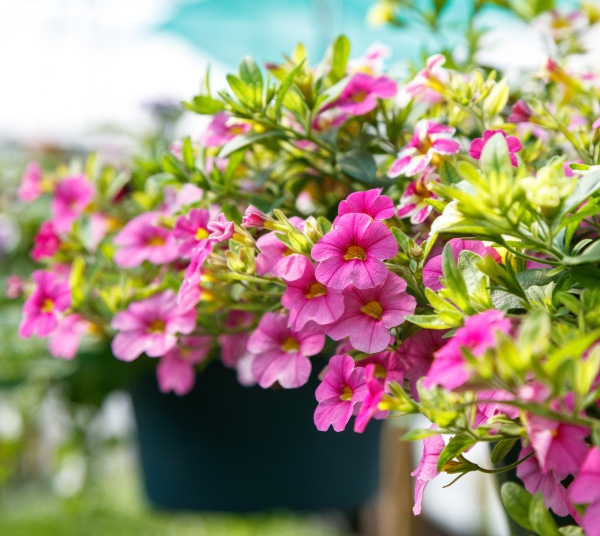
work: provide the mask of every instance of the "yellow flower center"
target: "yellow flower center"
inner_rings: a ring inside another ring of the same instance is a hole
[[[349,386],[345,386],[339,398],[343,401],[347,401],[352,399],[353,394],[352,390]]]
[[[377,320],[380,320],[382,316],[383,310],[381,304],[377,301],[373,300],[361,307],[361,312],[368,315]]]
[[[239,135],[244,133],[244,129],[242,125],[233,125],[235,126],[231,126],[229,129],[230,134],[235,135]]]
[[[294,352],[299,350],[300,346],[299,342],[295,339],[291,337],[287,337],[281,346],[281,350],[287,352]]]
[[[150,333],[164,333],[166,326],[165,322],[159,319],[155,319],[148,327],[147,332]]]
[[[205,229],[201,227],[196,231],[195,237],[197,241],[199,241],[208,237],[209,235],[208,231]]]
[[[344,256],[344,260],[355,260],[353,259],[366,260],[366,252],[361,246],[351,245],[347,250]]]
[[[375,367],[374,373],[375,377],[376,377],[380,379],[384,379],[386,376],[387,372],[385,368],[380,364],[376,364]]]
[[[366,99],[367,95],[367,92],[363,91],[358,91],[360,92],[357,92],[351,97],[353,101],[358,103],[362,102]]]
[[[149,246],[161,246],[165,244],[165,240],[164,237],[160,236],[157,235],[152,237],[148,240],[146,245]]]
[[[48,313],[52,312],[54,307],[54,303],[52,299],[46,298],[43,303],[41,308],[41,312],[44,313]]]
[[[313,282],[310,286],[306,295],[306,298],[310,300],[316,297],[322,296],[327,294],[327,288],[322,284],[318,282]]]

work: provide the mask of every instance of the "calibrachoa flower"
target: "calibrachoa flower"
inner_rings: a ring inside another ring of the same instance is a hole
[[[574,480],[568,488],[568,492],[573,502],[579,504],[588,503],[584,516],[582,524],[587,536],[600,536],[600,450],[594,445],[588,452],[584,459]]]
[[[90,332],[91,324],[79,315],[75,314],[71,314],[62,319],[51,335],[49,340],[48,347],[50,354],[55,357],[70,360],[74,358],[79,348],[83,336]]]
[[[210,350],[212,341],[210,337],[191,336],[187,337],[182,337],[180,345],[176,346],[161,358],[157,367],[157,377],[160,390],[166,393],[173,391],[177,395],[182,396],[191,391],[196,381],[196,374],[195,365],[207,358]]]
[[[451,138],[456,130],[451,127],[427,120],[420,120],[415,127],[414,134],[410,142],[401,150],[387,175],[393,178],[401,175],[412,176],[423,172],[430,163],[437,166],[441,163],[441,156],[459,153],[461,147],[459,142]]]
[[[319,403],[314,413],[314,421],[318,430],[326,431],[331,425],[336,432],[343,431],[353,414],[356,405],[364,400],[368,393],[368,389],[365,383],[365,370],[361,367],[356,367],[353,358],[347,355],[334,355],[329,362],[329,370],[316,391],[316,398]]]
[[[455,389],[468,381],[471,375],[462,352],[466,348],[474,357],[480,357],[489,349],[495,347],[498,332],[507,334],[510,330],[511,324],[501,311],[489,310],[465,319],[463,327],[459,328],[446,345],[436,352],[432,365],[422,383],[423,386],[429,389],[436,385],[449,389]]]
[[[338,99],[334,104],[342,112],[353,115],[363,115],[375,109],[377,105],[377,99],[385,99],[395,97],[397,90],[397,86],[396,82],[385,76],[374,77],[364,73],[357,73],[351,78]]]
[[[42,176],[43,174],[41,166],[36,162],[30,162],[27,166],[24,174],[21,180],[21,184],[17,193],[19,199],[25,202],[34,202],[42,193]]]
[[[224,364],[231,368],[235,368],[244,355],[248,353],[247,344],[250,335],[248,331],[254,320],[254,316],[248,312],[240,310],[233,310],[228,313],[225,323],[226,329],[231,330],[244,328],[247,330],[236,333],[226,333],[219,335],[218,339],[221,352],[221,359]]]
[[[315,355],[321,351],[325,342],[325,336],[321,328],[313,323],[306,325],[302,331],[295,331],[289,328],[287,315],[281,315],[269,312],[263,316],[257,328],[252,334],[247,345],[248,350],[255,355],[252,362],[252,372],[259,385],[264,388],[270,387],[277,381],[285,388],[295,388],[304,385],[308,380],[311,369],[311,364],[308,356]]]
[[[74,221],[80,216],[92,201],[94,197],[94,186],[83,174],[78,176],[68,177],[60,181],[56,187],[51,207],[52,211],[52,221],[54,229],[60,233],[65,233],[70,231]]]
[[[281,299],[281,304],[289,310],[289,326],[299,332],[309,321],[313,321],[320,325],[329,324],[340,318],[344,310],[344,299],[342,291],[326,287],[316,279],[314,265],[309,262],[305,267],[304,272],[301,277],[293,281],[286,281],[286,290]]]
[[[416,299],[404,292],[407,286],[406,282],[395,274],[388,272],[387,278],[377,287],[362,290],[352,286],[344,289],[344,312],[340,319],[325,328],[329,336],[336,341],[348,336],[353,347],[358,350],[368,353],[374,353],[382,351],[390,344],[390,329],[399,325],[403,322],[406,316],[413,313],[416,306]]]
[[[271,220],[271,218],[261,211],[252,205],[251,205],[246,208],[244,217],[242,219],[242,225],[247,228],[255,228],[260,229],[264,228],[264,223]]]
[[[387,276],[388,272],[383,261],[395,257],[398,252],[398,244],[389,229],[381,222],[373,222],[370,216],[366,214],[350,213],[340,217],[335,227],[320,240],[312,249],[311,254],[314,260],[320,261],[316,271],[316,279],[324,285],[337,289],[342,289],[352,284],[359,289],[371,288],[382,283]]]
[[[207,129],[205,135],[203,142],[205,147],[218,147],[226,143],[239,135],[245,134],[251,130],[251,125],[247,123],[234,119],[228,112],[219,112],[214,117]]]
[[[208,222],[207,227],[210,232],[209,239],[219,242],[226,241],[233,237],[235,230],[235,226],[234,222],[228,221],[224,213],[220,213],[215,220]]]
[[[355,419],[354,432],[363,433],[368,423],[372,418],[381,419],[385,418],[389,412],[379,410],[379,403],[383,400],[384,390],[384,382],[376,377],[376,365],[371,363],[365,366],[365,384],[368,390],[366,395],[362,402],[359,412]]]
[[[45,337],[55,330],[63,312],[71,306],[71,293],[68,283],[60,278],[56,273],[38,270],[33,273],[32,277],[35,284],[34,290],[24,303],[23,310],[23,317],[19,329],[19,336],[28,338],[36,334],[40,337]]]
[[[469,153],[472,158],[479,160],[481,157],[482,152],[486,144],[494,135],[499,134],[503,136],[506,140],[512,165],[517,167],[518,163],[516,153],[522,149],[522,145],[519,139],[514,136],[507,136],[505,130],[485,130],[482,138],[477,138],[472,141],[469,149]]]
[[[199,247],[206,246],[209,242],[208,238],[210,234],[208,227],[208,223],[210,219],[210,215],[208,211],[203,209],[192,209],[187,215],[181,216],[177,219],[173,233],[174,237],[179,240],[179,252],[183,258],[190,258],[194,249]]]
[[[54,230],[52,221],[46,221],[42,223],[38,232],[34,238],[34,245],[31,251],[32,258],[37,262],[44,258],[51,257],[60,249],[60,239]]]
[[[355,192],[349,195],[345,200],[341,201],[338,207],[338,216],[334,221],[335,226],[340,217],[346,214],[357,213],[361,213],[368,214],[373,220],[378,221],[388,219],[394,216],[395,209],[392,199],[387,196],[380,195],[382,191],[381,187],[363,192]]]
[[[438,196],[430,190],[430,184],[434,182],[439,182],[439,178],[434,172],[433,168],[427,168],[416,180],[411,182],[406,188],[403,193],[398,208],[398,217],[403,218],[410,217],[410,222],[417,225],[424,222],[432,212],[433,208],[431,204],[427,203],[427,199],[438,199]]]
[[[113,241],[116,245],[121,246],[114,255],[114,262],[121,267],[129,268],[141,265],[146,260],[153,264],[163,264],[171,262],[179,257],[179,247],[173,234],[170,230],[160,224],[161,212],[147,212],[131,220],[115,237]]]
[[[533,113],[530,107],[520,98],[512,107],[512,113],[508,116],[507,121],[509,123],[516,123],[529,122],[531,117]]]
[[[423,495],[426,485],[438,475],[437,464],[441,453],[445,447],[444,441],[441,435],[434,435],[423,439],[423,452],[421,460],[417,468],[410,475],[416,478],[415,485],[415,503],[413,509],[414,515],[419,515],[421,512]]]
[[[24,287],[24,280],[20,277],[14,274],[12,274],[7,277],[6,282],[6,296],[10,299],[17,299],[23,295]]]
[[[197,312],[195,309],[185,310],[178,306],[175,294],[170,289],[140,301],[131,303],[125,311],[116,314],[111,323],[112,328],[119,331],[111,343],[114,356],[124,361],[133,361],[144,352],[150,357],[161,357],[176,346],[179,334],[189,334],[195,329]]]
[[[421,70],[413,80],[406,85],[405,90],[412,98],[430,103],[434,103],[440,101],[445,90],[445,85],[448,81],[448,74],[442,67],[446,60],[444,56],[439,53],[428,58],[425,69]]]

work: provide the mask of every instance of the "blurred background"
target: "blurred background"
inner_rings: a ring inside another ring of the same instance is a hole
[[[0,259],[0,288],[5,289],[10,273],[25,277],[34,269],[29,254],[34,233],[46,214],[16,201],[15,193],[28,160],[37,160],[49,167],[95,151],[104,161],[125,162],[142,147],[158,148],[184,133],[194,136],[202,127],[202,118],[178,112],[177,105],[197,93],[206,70],[210,65],[213,88],[218,88],[244,55],[254,56],[258,63],[277,61],[302,41],[314,63],[321,58],[332,39],[342,32],[352,40],[352,57],[360,57],[373,42],[390,46],[389,71],[401,76],[430,51],[461,46],[462,25],[470,0],[454,0],[444,12],[444,33],[433,34],[420,28],[384,26],[374,0],[119,0],[0,0]],[[145,495],[139,469],[135,422],[130,395],[123,388],[128,371],[113,360],[99,363],[97,356],[107,354],[106,347],[91,346],[72,363],[49,358],[44,341],[17,338],[21,303],[9,299],[2,290],[0,302],[0,534],[15,535],[188,535],[335,535],[360,530],[364,534],[439,534],[504,536],[509,534],[494,488],[494,481],[471,474],[449,490],[442,489],[451,479],[440,477],[426,489],[423,522],[412,522],[412,493],[409,473],[416,467],[421,452],[398,444],[399,431],[416,423],[393,420],[383,434],[379,506],[368,504],[357,520],[338,512],[298,513],[282,510],[244,515],[166,511],[152,506]],[[543,36],[499,10],[489,9],[480,24],[492,27],[481,61],[505,68],[509,73],[539,66],[545,51]],[[593,55],[600,45],[599,36],[588,39]],[[472,456],[485,462],[485,451]],[[240,486],[252,488],[253,482],[239,482]]]

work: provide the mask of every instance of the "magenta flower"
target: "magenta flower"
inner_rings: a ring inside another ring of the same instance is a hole
[[[471,375],[462,352],[465,348],[475,357],[480,357],[489,349],[495,347],[498,332],[506,334],[510,332],[511,324],[501,311],[489,310],[465,319],[463,327],[459,328],[449,342],[435,354],[435,358],[422,384],[428,389],[438,385],[450,390],[460,386],[467,382]]]
[[[186,183],[177,191],[170,187],[165,187],[163,197],[165,198],[161,209],[171,214],[174,214],[181,211],[183,207],[189,206],[200,201],[203,197],[204,193],[202,189],[195,185],[190,183]]]
[[[317,388],[315,395],[319,403],[315,411],[314,418],[315,425],[319,431],[327,431],[330,425],[337,432],[343,431],[350,419],[357,405],[362,402],[367,395],[368,391],[365,381],[365,370],[361,367],[356,367],[353,359],[348,355],[334,355],[329,362],[329,369],[321,384]]]
[[[317,280],[324,285],[336,289],[342,289],[352,284],[359,289],[373,288],[383,282],[389,272],[383,261],[395,257],[398,252],[398,244],[389,229],[381,222],[373,221],[368,214],[351,213],[341,216],[336,225],[313,247],[311,252],[313,259],[320,262],[316,271]]]
[[[520,410],[514,406],[508,404],[504,404],[503,401],[510,400],[514,400],[515,396],[510,392],[502,390],[486,390],[477,392],[477,400],[476,413],[473,425],[475,428],[495,417],[499,415],[505,415],[513,419],[519,418]]]
[[[375,221],[380,221],[393,217],[395,210],[393,202],[390,197],[380,195],[382,190],[380,187],[363,192],[355,192],[349,195],[345,200],[341,201],[338,207],[338,215],[334,221],[335,226],[340,217],[346,214],[359,213],[367,214]]]
[[[19,298],[23,295],[25,282],[22,278],[14,274],[12,274],[7,277],[6,282],[6,294],[7,298],[11,299],[15,299]]]
[[[379,409],[379,404],[382,400],[384,395],[384,382],[377,378],[375,374],[376,368],[376,364],[368,364],[365,368],[365,384],[368,390],[366,395],[362,402],[359,412],[355,419],[354,427],[354,431],[358,433],[363,433],[368,423],[372,418],[381,419],[386,418],[389,413],[388,411],[383,411]]]
[[[327,334],[334,340],[339,340],[348,336],[353,347],[362,352],[371,353],[382,352],[390,343],[390,329],[399,325],[403,322],[406,316],[413,313],[416,306],[415,298],[405,293],[407,284],[403,279],[389,271],[387,278],[377,287],[362,290],[352,286],[344,289],[344,312],[340,319],[331,325],[326,327]]]
[[[175,238],[172,232],[160,224],[161,212],[147,212],[129,221],[121,231],[114,237],[114,243],[122,247],[114,255],[114,262],[121,267],[128,268],[139,266],[146,260],[153,264],[163,264],[171,262],[179,257],[179,249]]]
[[[452,138],[455,132],[454,128],[431,121],[421,119],[415,126],[414,134],[410,142],[401,150],[387,175],[393,178],[400,175],[411,176],[424,172],[429,164],[440,165],[442,156],[455,154],[460,151],[460,143]]]
[[[179,252],[183,258],[191,258],[193,250],[198,247],[207,246],[210,233],[208,226],[210,215],[208,211],[203,209],[192,209],[187,215],[181,216],[177,219],[173,233],[174,237],[179,240]]]
[[[51,257],[60,249],[60,239],[54,230],[53,223],[52,221],[46,221],[42,223],[38,232],[34,238],[34,245],[31,251],[31,257],[37,262],[44,258]]]
[[[321,351],[325,342],[325,336],[320,327],[313,323],[308,324],[302,331],[298,332],[288,328],[288,316],[269,312],[264,315],[255,331],[251,335],[247,345],[248,350],[255,355],[252,362],[252,373],[260,386],[267,389],[277,381],[285,388],[295,388],[304,385],[308,380],[311,369],[311,363],[307,356],[315,355]]]
[[[306,266],[302,276],[294,281],[286,281],[286,290],[281,299],[281,304],[289,310],[289,326],[296,331],[301,331],[309,321],[313,321],[320,325],[329,324],[340,318],[344,310],[344,298],[341,291],[326,287],[316,279],[314,265],[309,262]]]
[[[41,166],[36,162],[30,162],[27,166],[23,176],[21,180],[21,184],[17,192],[17,195],[20,200],[26,202],[34,202],[42,193],[42,180],[43,172]]]
[[[88,181],[84,175],[77,175],[79,176],[68,177],[64,179],[57,184],[51,206],[53,226],[56,232],[61,233],[65,233],[70,231],[73,223],[84,211],[92,201],[94,197],[94,185]]]
[[[357,364],[366,368],[370,365],[374,365],[374,376],[384,384],[391,382],[395,382],[402,384],[404,380],[405,367],[401,355],[395,350],[386,350],[371,355],[360,360]],[[395,338],[389,337],[393,344]],[[349,350],[352,350],[351,345]]]
[[[429,216],[433,209],[432,205],[426,202],[430,199],[438,199],[438,196],[430,190],[430,183],[439,182],[439,177],[433,172],[433,168],[426,168],[424,172],[414,181],[411,182],[405,189],[402,195],[398,209],[398,217],[403,218],[410,217],[410,222],[416,225],[423,223]]]
[[[429,481],[438,476],[437,465],[439,457],[445,446],[444,440],[441,435],[435,435],[423,439],[423,452],[421,460],[417,468],[410,475],[416,478],[415,487],[415,503],[413,509],[413,514],[418,515],[421,513],[423,496],[425,488]]]
[[[177,333],[189,334],[195,329],[197,313],[195,309],[183,310],[177,304],[176,296],[173,291],[167,290],[140,301],[131,303],[126,310],[115,315],[111,323],[111,327],[119,331],[112,342],[112,350],[115,357],[124,361],[133,361],[144,352],[150,357],[158,357],[163,356],[177,345]]]
[[[206,226],[211,233],[208,238],[217,242],[223,242],[232,238],[235,232],[235,226],[234,222],[228,221],[224,213],[219,213],[216,220],[210,221]]]
[[[236,119],[226,112],[219,112],[214,117],[211,123],[209,124],[204,137],[204,147],[219,147],[223,145],[234,138],[239,135],[245,134],[251,130],[251,125]]]
[[[377,105],[377,99],[385,99],[394,97],[397,92],[397,86],[396,82],[385,76],[374,77],[365,73],[357,73],[351,78],[339,97],[334,104],[340,111],[354,116],[363,115],[375,109]]]
[[[229,312],[225,321],[225,327],[229,330],[244,328],[244,331],[237,333],[224,333],[218,336],[218,340],[221,353],[221,360],[228,368],[236,368],[238,363],[245,355],[249,354],[247,347],[247,343],[250,336],[248,332],[254,320],[254,316],[246,311],[237,310],[233,310]]]
[[[212,339],[209,337],[191,336],[189,337],[182,337],[180,345],[176,346],[161,358],[156,370],[157,377],[160,390],[164,393],[173,392],[181,397],[191,391],[195,383],[196,377],[195,365],[205,359],[210,352]]]
[[[406,93],[416,100],[424,101],[431,104],[440,101],[445,90],[445,86],[448,81],[448,73],[442,67],[446,60],[445,55],[437,54],[428,58],[425,69],[421,70],[411,82],[409,82],[405,88]]]
[[[40,337],[45,337],[55,330],[57,326],[62,313],[71,306],[71,293],[68,283],[60,279],[56,273],[38,270],[34,272],[32,276],[35,286],[34,290],[26,300],[23,307],[23,317],[19,329],[19,335],[24,338],[28,338],[36,334]]]
[[[261,211],[252,205],[249,205],[245,211],[245,215],[242,219],[242,226],[249,228],[255,228],[260,229],[264,228],[264,223],[271,220],[271,218]]]
[[[568,489],[569,494],[573,502],[579,504],[589,504],[583,517],[582,526],[588,536],[596,536],[600,535],[600,450],[594,445],[587,453],[575,478]]]
[[[513,166],[517,167],[518,163],[516,153],[522,149],[522,145],[519,139],[514,136],[507,136],[505,130],[485,130],[482,138],[476,138],[472,141],[469,149],[469,153],[472,158],[479,160],[481,157],[482,152],[486,144],[494,135],[499,134],[503,136],[506,140],[510,156],[510,159]]]
[[[530,107],[520,98],[512,107],[512,113],[508,116],[507,121],[509,123],[516,123],[529,122],[531,117],[533,113]]]
[[[70,314],[61,320],[58,325],[49,338],[48,348],[51,355],[57,358],[69,360],[73,359],[77,353],[83,336],[90,332],[91,324],[77,314]]]

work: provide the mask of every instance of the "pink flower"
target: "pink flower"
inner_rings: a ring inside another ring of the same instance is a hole
[[[398,209],[398,218],[411,217],[410,222],[417,225],[424,222],[432,212],[433,208],[427,201],[429,199],[438,199],[438,196],[430,190],[430,183],[439,182],[439,178],[434,172],[433,168],[426,168],[424,172],[414,181],[411,182],[405,189],[402,195]]]
[[[303,386],[308,380],[311,369],[311,363],[307,356],[311,356],[320,352],[324,346],[325,336],[320,327],[313,323],[308,324],[303,330],[299,332],[292,330],[288,327],[288,316],[269,312],[264,315],[257,328],[250,337],[246,348],[255,355],[252,362],[252,373],[260,386],[267,389],[277,381],[285,388],[293,388]]]
[[[381,419],[386,418],[389,412],[379,410],[379,403],[383,400],[384,390],[384,383],[375,376],[376,364],[368,364],[365,368],[365,381],[368,391],[360,407],[360,411],[356,417],[354,427],[354,432],[363,433],[368,423],[372,418]]]
[[[377,287],[362,290],[351,286],[344,290],[344,312],[340,319],[331,325],[326,327],[327,334],[334,340],[340,340],[348,335],[353,348],[368,353],[382,352],[390,343],[390,329],[399,325],[403,322],[406,316],[413,313],[416,306],[416,300],[404,292],[407,286],[405,281],[395,274],[388,272],[387,278]]]
[[[507,136],[505,130],[485,130],[482,138],[477,138],[472,141],[469,149],[469,153],[472,158],[479,160],[481,157],[482,152],[486,144],[494,135],[499,134],[503,136],[506,140],[510,156],[510,159],[513,166],[517,167],[518,163],[516,153],[522,149],[522,145],[519,139],[514,136]]]
[[[24,289],[24,280],[20,277],[14,274],[12,274],[7,277],[6,282],[6,296],[10,299],[15,299],[19,298],[23,295]]]
[[[315,425],[319,431],[326,431],[331,425],[336,432],[343,431],[350,419],[356,406],[367,396],[368,390],[365,384],[365,370],[361,367],[356,367],[353,358],[347,355],[334,355],[329,362],[329,370],[321,384],[316,388],[316,398],[319,403],[315,411],[314,418]]]
[[[448,81],[448,73],[442,67],[446,60],[444,56],[439,53],[428,58],[425,69],[421,70],[412,81],[408,83],[405,90],[413,99],[433,103],[440,101],[445,90],[445,85]]]
[[[396,350],[386,350],[373,354],[358,361],[357,365],[367,368],[370,364],[374,365],[374,376],[384,384],[391,382],[403,383],[405,370],[404,364],[400,355]],[[390,336],[391,344],[395,343],[395,338]],[[352,350],[351,345],[349,350]]]
[[[352,213],[341,216],[336,225],[313,247],[311,252],[313,259],[320,262],[316,271],[317,280],[324,285],[337,289],[342,289],[351,284],[360,289],[372,288],[383,282],[387,276],[388,270],[383,261],[395,257],[398,252],[397,242],[385,224],[372,220],[368,214],[362,214]]]
[[[126,224],[124,228],[114,237],[114,244],[122,246],[114,255],[114,262],[121,267],[129,268],[141,265],[146,260],[153,264],[163,264],[171,262],[179,257],[179,248],[172,232],[160,224],[161,212],[147,212],[135,218]]]
[[[207,225],[208,230],[211,231],[209,239],[219,242],[223,242],[228,240],[233,237],[235,230],[235,226],[234,222],[228,221],[224,213],[219,213],[216,220],[210,221]]]
[[[173,391],[177,395],[182,396],[191,391],[195,383],[196,377],[195,365],[205,359],[210,352],[212,339],[208,337],[190,336],[192,337],[182,337],[180,345],[176,346],[161,358],[156,371],[160,390],[165,393]]]
[[[219,112],[214,117],[212,121],[207,128],[204,139],[204,143],[205,147],[218,147],[223,145],[234,138],[239,135],[245,134],[251,130],[251,125],[240,121],[234,118],[228,112]]]
[[[533,113],[530,107],[520,98],[512,107],[512,113],[508,116],[507,121],[509,123],[516,123],[529,122],[531,117]]]
[[[203,198],[204,193],[202,189],[195,185],[190,183],[186,183],[177,191],[170,187],[166,187],[164,191],[164,201],[162,209],[171,214],[179,212],[182,208],[198,202]]]
[[[418,515],[421,513],[423,496],[424,490],[429,481],[433,480],[439,474],[437,470],[437,465],[439,457],[445,446],[444,440],[441,435],[435,435],[423,439],[423,452],[421,460],[417,468],[410,475],[416,478],[415,487],[415,503],[413,509],[413,514]]]
[[[600,128],[600,117],[599,117],[593,122],[592,127],[593,130],[598,129]]]
[[[61,320],[49,339],[48,348],[51,355],[57,358],[69,360],[73,359],[77,353],[83,336],[90,331],[91,324],[80,316],[76,314],[70,314]]]
[[[271,220],[271,218],[261,211],[252,205],[251,205],[245,210],[245,214],[241,221],[243,227],[250,228],[255,228],[260,229],[264,228],[264,223]]]
[[[119,331],[111,343],[114,356],[124,361],[133,361],[144,352],[150,357],[158,357],[163,356],[177,345],[177,333],[189,334],[195,329],[197,313],[195,309],[183,310],[177,305],[176,297],[173,291],[167,290],[140,301],[131,303],[126,310],[115,315],[111,323],[111,327]]]
[[[17,195],[19,199],[25,202],[34,202],[42,193],[42,187],[41,185],[43,172],[41,166],[36,162],[30,162],[27,166],[23,176],[21,180],[21,184],[18,190]]]
[[[338,215],[334,223],[335,226],[340,217],[346,214],[359,213],[368,214],[373,220],[378,221],[388,219],[394,216],[395,208],[392,200],[387,196],[380,195],[382,190],[381,187],[363,192],[355,192],[349,195],[345,200],[341,201],[338,207]]]
[[[247,349],[247,343],[250,336],[249,332],[254,320],[254,316],[246,311],[237,310],[233,310],[228,313],[225,324],[227,330],[241,329],[245,330],[238,333],[226,333],[219,335],[218,339],[221,352],[221,360],[228,368],[236,368],[238,363],[243,357],[249,353]]]
[[[57,184],[51,206],[53,226],[56,232],[61,233],[65,233],[70,231],[73,223],[84,211],[92,201],[94,197],[94,187],[83,174],[78,176],[68,177],[64,179]]]
[[[502,403],[506,400],[514,400],[515,396],[509,392],[501,390],[487,390],[477,392],[477,400],[476,413],[473,425],[475,428],[487,422],[494,417],[501,415],[505,415],[516,420],[520,414],[519,409],[514,406]]]
[[[413,397],[418,401],[418,393],[416,385],[418,380],[427,374],[433,361],[435,352],[441,348],[446,344],[447,340],[443,338],[446,332],[445,330],[434,330],[422,329],[406,339],[398,349],[398,353],[399,359],[403,365],[405,372],[405,376],[409,380]]]
[[[596,536],[600,535],[600,450],[594,445],[588,452],[574,480],[568,488],[569,495],[574,503],[581,504],[585,503],[589,504],[586,510],[581,524],[588,536]]]
[[[311,320],[320,325],[329,324],[340,318],[344,310],[344,299],[341,291],[326,287],[316,279],[314,265],[308,262],[301,277],[293,281],[286,281],[286,290],[281,299],[281,304],[289,310],[289,326],[296,331],[300,331]]]
[[[364,73],[357,73],[351,78],[334,105],[338,107],[340,111],[354,116],[363,115],[375,109],[377,105],[377,99],[385,99],[394,97],[397,92],[397,87],[396,82],[385,76],[374,77]]]
[[[199,247],[207,246],[209,242],[208,238],[210,234],[208,227],[210,216],[209,211],[202,209],[192,209],[187,215],[181,216],[177,219],[173,233],[174,237],[179,240],[179,252],[183,258],[190,258],[194,249]]]
[[[19,335],[24,338],[28,338],[36,334],[40,337],[45,337],[55,330],[62,313],[71,306],[71,296],[69,284],[59,279],[58,275],[52,272],[38,270],[33,273],[32,277],[35,284],[34,290],[24,303],[23,310],[23,317],[19,329]]]
[[[54,230],[53,223],[52,221],[46,221],[42,223],[38,232],[34,238],[34,245],[31,251],[31,257],[37,262],[44,258],[51,257],[60,249],[60,239]]]
[[[463,327],[459,328],[446,345],[436,352],[435,358],[422,384],[425,388],[430,389],[435,385],[439,385],[447,389],[451,390],[462,385],[468,381],[471,374],[468,368],[467,363],[463,355],[463,349],[467,349],[475,357],[480,357],[489,349],[495,347],[498,332],[506,334],[510,331],[511,324],[501,311],[489,310],[465,319]]]
[[[458,153],[461,147],[459,142],[451,138],[456,130],[451,127],[427,120],[420,120],[416,125],[412,139],[399,153],[388,174],[392,178],[401,175],[412,176],[423,172],[429,164],[438,165],[443,155],[450,155]]]

